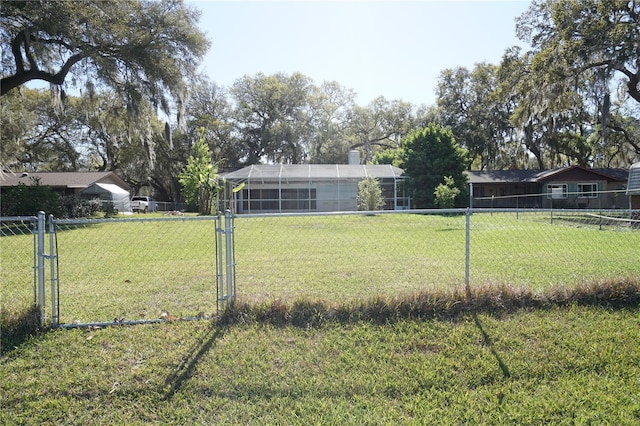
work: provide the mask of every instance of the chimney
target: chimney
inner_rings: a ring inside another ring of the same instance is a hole
[[[358,150],[350,150],[348,156],[348,164],[351,165],[359,165],[360,163],[360,154]]]

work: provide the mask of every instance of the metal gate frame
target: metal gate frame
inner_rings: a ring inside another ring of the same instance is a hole
[[[226,210],[224,216],[224,228],[222,225],[222,213],[218,211],[218,216],[216,232],[216,252],[217,260],[216,264],[217,288],[217,307],[218,313],[222,308],[232,306],[236,298],[235,243],[234,232],[235,228],[234,221],[234,217],[229,210]]]
[[[46,313],[47,300],[46,287],[46,262],[49,262],[50,299],[51,313],[51,326],[55,328],[60,327],[70,328],[94,325],[114,325],[111,323],[59,324],[60,313],[59,290],[59,260],[57,239],[56,220],[51,214],[45,222],[45,212],[40,211],[34,221],[34,304],[38,306],[41,327],[46,324],[48,317]],[[228,209],[224,214],[218,213],[215,227],[216,265],[216,302],[217,314],[222,309],[231,305],[236,301],[234,218]],[[164,318],[155,320],[147,320],[127,321],[126,324],[157,322],[167,321]],[[49,237],[47,254],[46,245],[47,222],[48,222],[48,231]]]

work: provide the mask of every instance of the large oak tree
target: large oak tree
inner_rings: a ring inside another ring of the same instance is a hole
[[[169,95],[180,103],[185,87],[185,79],[192,74],[208,47],[208,41],[197,27],[198,11],[184,5],[182,0],[69,0],[63,1],[41,0],[3,2],[0,12],[0,44],[2,48],[2,65],[1,96],[32,80],[40,80],[58,86],[68,83],[75,83],[89,88],[104,85],[125,96],[129,107],[134,113],[143,98],[166,110],[169,109]]]
[[[606,150],[612,150],[608,139],[623,140],[640,156],[640,144],[638,140],[640,124],[637,109],[640,104],[640,4],[637,0],[617,1],[585,0],[534,0],[527,12],[518,19],[516,28],[518,36],[531,44],[533,50],[528,60],[529,78],[531,85],[530,92],[538,93],[538,111],[547,110],[543,118],[547,122],[560,112],[559,104],[565,103],[577,94],[581,96],[586,108],[596,108],[599,116],[592,124],[592,128],[601,127],[600,135]],[[630,122],[620,115],[624,103],[635,104],[636,114]],[[600,97],[592,98],[596,90],[588,89],[589,93],[585,93],[585,84],[596,89],[601,86]],[[618,85],[617,96],[610,94],[608,89]],[[618,104],[617,112],[612,110],[614,97]],[[586,154],[584,149],[578,147],[578,154]],[[579,134],[578,139],[585,139],[585,134]],[[535,98],[528,93],[529,100]]]

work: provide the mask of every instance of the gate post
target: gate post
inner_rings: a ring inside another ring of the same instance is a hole
[[[222,228],[222,223],[221,214],[219,211],[215,222],[216,244],[216,265],[217,287],[217,309],[219,312],[221,303],[225,300],[224,294],[225,292],[225,288],[223,264],[223,255],[222,234],[224,231]]]
[[[57,248],[55,243],[56,233],[54,220],[54,216],[50,213],[49,218],[49,251],[50,271],[51,291],[52,323],[52,327],[57,327],[59,319],[59,308],[57,296],[59,290],[57,284],[59,285],[57,273]]]
[[[228,208],[225,213],[225,243],[226,265],[226,276],[228,305],[235,301],[235,269],[234,240],[233,235],[234,229],[230,210]]]
[[[45,246],[44,248],[45,240],[45,212],[39,210],[37,218],[37,270],[38,292],[38,306],[40,314],[40,325],[44,327],[45,321]]]
[[[236,290],[235,285],[235,260],[233,230],[233,218],[230,210],[226,210],[224,217],[224,228],[222,222],[222,213],[218,212],[216,231],[216,247],[217,257],[216,261],[217,277],[217,307],[219,311],[221,304],[228,307],[235,301],[235,294]],[[226,235],[223,241],[222,234]]]

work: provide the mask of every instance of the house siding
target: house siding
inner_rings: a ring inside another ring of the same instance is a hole
[[[473,207],[490,208],[586,208],[590,209],[607,208],[629,208],[629,199],[624,193],[627,173],[626,169],[599,169],[595,170],[587,169],[577,166],[573,166],[569,168],[545,171],[505,171],[469,172],[471,183],[473,187]],[[564,193],[562,197],[549,195],[554,187]],[[597,191],[597,195],[591,197],[592,190]]]

